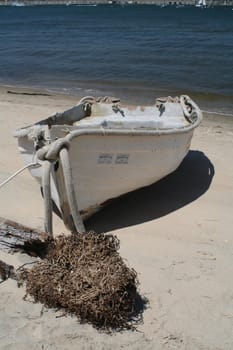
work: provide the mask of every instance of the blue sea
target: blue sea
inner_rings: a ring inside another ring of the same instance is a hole
[[[124,102],[143,103],[152,103],[155,97],[171,95],[187,94],[197,101],[203,109],[233,114],[233,11],[231,7],[220,7],[208,8],[143,5],[132,5],[124,6],[114,5],[82,6],[75,5],[67,6],[48,6],[0,6],[0,85],[31,87],[81,96],[86,95],[113,95],[121,98]]]

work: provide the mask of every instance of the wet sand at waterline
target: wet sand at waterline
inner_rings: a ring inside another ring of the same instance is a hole
[[[75,317],[65,316],[59,311],[45,309],[41,305],[22,300],[26,289],[17,287],[16,281],[10,279],[0,283],[0,349],[36,350],[41,349],[137,349],[222,349],[233,349],[233,267],[232,263],[233,241],[232,235],[233,219],[233,165],[232,160],[233,138],[233,118],[214,115],[205,115],[202,125],[195,131],[190,151],[178,170],[156,184],[129,194],[117,200],[87,221],[86,226],[99,232],[110,232],[116,234],[121,243],[120,253],[138,273],[139,283],[139,292],[149,300],[149,306],[143,313],[143,323],[137,326],[137,331],[126,331],[110,335],[99,332],[90,325],[80,324]],[[28,125],[71,106],[77,102],[77,97],[58,95],[30,95],[31,91],[8,88],[0,88],[0,122],[1,127],[0,148],[0,183],[23,165],[17,146],[17,140],[11,135],[15,129]],[[0,216],[34,228],[43,229],[43,205],[39,187],[26,170],[0,190]],[[10,255],[0,251],[0,259],[16,267],[33,260],[25,254]],[[61,221],[54,216],[54,232],[58,234],[66,231]],[[6,90],[15,90],[20,94],[9,94]]]

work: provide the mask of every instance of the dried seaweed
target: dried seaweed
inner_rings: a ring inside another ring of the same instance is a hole
[[[98,328],[111,329],[123,329],[132,327],[132,321],[138,318],[141,313],[142,309],[139,305],[142,301],[137,292],[137,275],[135,271],[129,268],[119,254],[119,241],[116,236],[103,234],[97,234],[93,232],[89,232],[84,234],[73,234],[67,237],[63,236],[56,237],[49,246],[48,253],[45,259],[34,265],[32,269],[24,271],[22,275],[26,282],[26,293],[34,297],[35,302],[40,302],[48,307],[64,309],[67,313],[76,315],[81,322],[89,322]]]

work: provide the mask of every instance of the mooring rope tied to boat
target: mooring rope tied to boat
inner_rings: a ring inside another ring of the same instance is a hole
[[[23,167],[18,170],[13,174],[1,183],[0,184],[0,188],[1,188],[16,177],[18,175],[25,170],[31,167],[37,167],[42,165],[38,164],[40,163],[34,162],[32,163],[31,163]]]
[[[44,211],[45,231],[49,233],[52,237],[53,233],[52,212],[52,205],[51,188],[50,177],[52,169],[52,163],[58,159],[60,160],[62,167],[64,175],[65,190],[73,221],[77,232],[85,232],[85,227],[79,212],[78,205],[75,195],[75,192],[73,184],[72,174],[68,151],[69,145],[70,143],[65,139],[58,139],[53,143],[49,145],[44,147],[37,152],[37,157],[43,161],[42,174],[42,183],[44,202]]]

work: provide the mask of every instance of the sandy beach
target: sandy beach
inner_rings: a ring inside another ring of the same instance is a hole
[[[45,309],[42,305],[23,300],[25,288],[18,288],[14,280],[9,279],[0,284],[0,350],[19,350],[128,349],[233,350],[233,240],[232,236],[233,218],[233,164],[232,160],[233,138],[233,118],[216,115],[205,114],[203,122],[195,132],[190,151],[178,170],[156,184],[134,192],[116,201],[88,220],[86,224],[88,229],[93,229],[98,232],[110,232],[116,234],[121,243],[120,253],[138,273],[140,294],[149,299],[149,305],[143,314],[143,322],[139,324],[136,331],[127,331],[109,334],[99,332],[90,325],[79,323],[74,317],[64,316],[59,311]],[[23,166],[17,146],[17,140],[11,135],[15,129],[28,125],[73,105],[78,102],[77,97],[39,93],[33,95],[31,90],[0,87],[0,123],[1,127],[0,148],[0,183]],[[0,190],[0,217],[10,219],[25,225],[43,230],[43,204],[38,186],[26,170]],[[9,255],[0,251],[0,259],[17,267],[33,259],[24,254]],[[56,234],[67,232],[62,222],[54,216]]]

